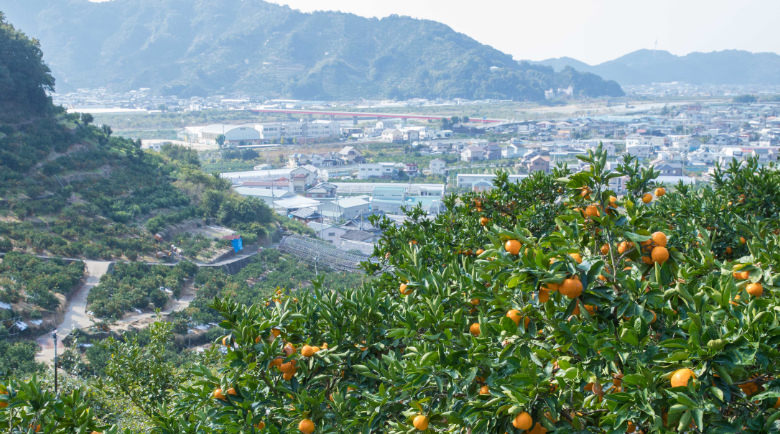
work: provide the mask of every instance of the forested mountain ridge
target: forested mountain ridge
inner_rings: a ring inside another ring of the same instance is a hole
[[[62,90],[103,86],[120,90],[148,87],[160,92],[184,96],[223,93],[311,99],[388,98],[489,98],[543,101],[545,89],[573,86],[576,96],[619,96],[624,94],[617,83],[605,81],[594,75],[577,72],[558,74],[548,67],[516,61],[510,56],[474,40],[440,23],[397,16],[380,19],[370,19],[337,12],[305,13],[259,0],[244,1],[240,0],[118,0],[95,4],[86,0],[10,0],[5,7],[11,19],[40,39]]]
[[[703,85],[747,85],[751,84],[768,85],[780,85],[780,55],[773,53],[753,53],[741,50],[726,50],[704,53],[696,52],[683,56],[678,56],[662,50],[649,50],[643,49],[627,54],[616,59],[592,66],[571,58],[562,58],[548,59],[538,63],[560,70],[567,67],[596,74],[609,80],[614,80],[623,85],[649,84],[656,82],[671,82],[675,81]]]

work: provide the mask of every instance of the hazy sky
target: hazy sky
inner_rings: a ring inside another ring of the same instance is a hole
[[[728,49],[780,52],[780,0],[470,0],[271,0],[303,11],[324,10],[339,10],[369,17],[383,17],[394,13],[439,21],[482,42],[521,59],[539,60],[552,57],[569,56],[592,64],[612,59],[641,48],[658,48],[677,54],[686,54],[693,51],[710,51]]]

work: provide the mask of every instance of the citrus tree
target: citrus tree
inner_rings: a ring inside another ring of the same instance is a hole
[[[277,294],[248,306],[220,298],[212,302],[225,331],[205,358],[213,363],[190,366],[182,374],[183,381],[161,395],[152,420],[158,432],[531,432],[766,432],[780,429],[780,382],[777,378],[780,355],[778,220],[770,205],[780,202],[777,191],[764,183],[778,183],[776,166],[733,165],[712,187],[667,189],[655,183],[656,173],[626,160],[613,171],[607,169],[606,155],[600,149],[581,158],[588,168],[576,174],[560,168],[551,175],[536,174],[514,185],[501,176],[492,191],[446,198],[447,212],[429,220],[419,209],[408,211],[408,221],[400,227],[377,221],[386,231],[375,252],[381,263],[366,266],[376,277],[359,289],[315,284],[311,290]],[[619,197],[608,185],[613,178],[627,177],[628,193]],[[728,205],[734,194],[746,194],[738,213]],[[725,243],[737,236],[746,239],[726,254]],[[751,198],[751,191],[775,196],[767,201]],[[136,364],[131,372],[140,377],[143,370]]]
[[[536,175],[515,186],[500,178],[492,192],[448,198],[448,213],[426,220],[419,210],[411,210],[407,224],[387,231],[376,252],[384,261],[375,280],[359,290],[316,287],[308,293],[281,295],[249,307],[218,299],[213,306],[224,315],[221,363],[214,369],[199,369],[190,387],[182,391],[171,417],[184,432],[206,427],[212,431],[469,432],[623,431],[758,432],[777,428],[779,385],[777,378],[780,336],[777,299],[778,271],[776,216],[736,214],[728,225],[747,239],[738,255],[717,251],[718,233],[699,225],[711,216],[702,215],[731,194],[720,184],[701,190],[681,188],[674,193],[654,184],[655,173],[628,162],[608,172],[605,153],[598,151],[582,158],[589,168],[573,175],[562,169],[553,176]],[[632,176],[629,193],[619,198],[609,187],[610,178]],[[753,177],[745,182],[761,184],[772,179]],[[756,167],[733,167],[737,174]]]

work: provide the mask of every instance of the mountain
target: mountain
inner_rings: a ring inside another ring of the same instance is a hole
[[[593,73],[610,80],[614,80],[623,85],[646,84],[657,82],[670,82],[675,81],[693,84],[748,85],[780,85],[780,55],[773,53],[754,53],[738,50],[728,50],[705,53],[696,52],[683,56],[678,56],[662,50],[638,50],[613,60],[592,66],[571,58],[565,57],[544,60],[538,63],[560,70],[568,66],[587,72]]]
[[[258,0],[116,0],[95,4],[86,0],[6,0],[3,7],[9,18],[28,33],[39,38],[61,91],[104,86],[118,91],[147,87],[163,93],[182,96],[216,94],[249,94],[262,96],[319,99],[441,97],[446,98],[544,100],[544,90],[578,83],[586,87],[573,86],[577,96],[623,96],[619,84],[575,71],[560,77],[552,68],[526,62],[517,62],[508,55],[476,41],[438,22],[395,16],[373,19],[337,12],[306,13]]]

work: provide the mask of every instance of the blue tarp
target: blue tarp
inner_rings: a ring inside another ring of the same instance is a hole
[[[241,237],[231,240],[231,244],[235,252],[238,252],[243,249],[243,242]]]

